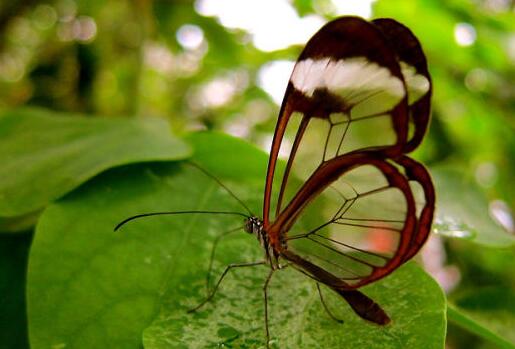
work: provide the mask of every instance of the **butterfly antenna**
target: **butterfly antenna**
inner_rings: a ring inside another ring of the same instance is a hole
[[[129,222],[137,219],[146,217],[162,215],[167,215],[190,214],[213,214],[234,215],[238,215],[247,218],[249,217],[246,214],[238,212],[224,211],[207,211],[192,210],[188,211],[172,211],[156,212],[140,214],[129,217],[118,223],[114,229],[116,231],[124,225]]]
[[[217,183],[238,202],[239,202],[241,206],[245,208],[245,210],[252,216],[256,216],[241,199],[240,199],[226,186],[217,178],[199,165],[191,161],[188,161],[191,165],[195,167],[202,172],[207,176],[214,180]]]

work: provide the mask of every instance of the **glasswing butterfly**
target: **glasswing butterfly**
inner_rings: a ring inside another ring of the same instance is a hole
[[[379,325],[387,325],[391,320],[382,307],[357,289],[385,277],[411,258],[421,249],[429,234],[433,218],[435,194],[431,178],[424,166],[405,155],[415,149],[423,139],[429,122],[432,87],[425,56],[418,40],[408,28],[392,19],[383,18],[369,21],[356,17],[347,16],[336,19],[323,26],[308,42],[296,62],[284,96],[272,143],[266,177],[262,218],[237,212],[205,211],[157,212],[130,217],[119,224],[115,230],[131,220],[146,216],[169,214],[207,213],[245,216],[244,231],[256,236],[264,250],[265,260],[253,263],[235,264],[227,267],[209,295],[193,312],[212,299],[222,280],[231,268],[267,264],[271,268],[265,283],[265,318],[267,347],[269,342],[267,287],[275,270],[290,266],[316,281],[322,303],[330,316],[337,320],[329,311],[320,292],[319,283],[324,284],[346,300],[359,317]],[[289,155],[284,171],[276,170],[279,151],[288,151]],[[315,211],[318,218],[306,225],[298,218],[310,215],[309,211]],[[228,188],[204,170],[199,169],[216,181],[250,211]],[[292,178],[291,173],[304,174],[305,181],[299,183]],[[295,135],[290,150],[285,140],[287,134]]]

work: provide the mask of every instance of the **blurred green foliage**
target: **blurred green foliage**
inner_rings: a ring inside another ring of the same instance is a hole
[[[224,27],[216,17],[203,16],[196,11],[205,1],[120,1],[114,2],[61,0],[50,2],[33,0],[29,1],[3,2],[0,8],[0,108],[8,108],[23,105],[36,105],[62,111],[85,112],[99,116],[122,115],[149,115],[169,118],[177,129],[187,130],[201,128],[230,130],[243,125],[245,129],[242,134],[256,143],[262,143],[272,132],[278,107],[257,84],[259,69],[268,62],[275,60],[294,60],[303,45],[295,45],[269,52],[261,51],[253,45],[252,34],[242,29]],[[515,188],[512,175],[515,171],[514,111],[515,107],[515,19],[512,2],[500,0],[456,0],[444,2],[433,0],[405,1],[385,0],[372,3],[374,17],[393,17],[411,28],[421,41],[427,54],[434,83],[433,121],[428,138],[417,155],[429,164],[448,160],[460,166],[468,176],[475,177],[492,199],[502,199],[512,208],[515,203]],[[331,1],[296,0],[292,4],[301,16],[316,14],[327,19],[337,16],[336,9]],[[180,44],[179,34],[184,25],[192,25],[201,30],[202,40],[196,47]],[[228,85],[230,91],[219,100],[202,99],[212,90]],[[266,14],[256,13],[262,21],[266,23]]]
[[[204,1],[118,1],[114,2],[61,0],[53,1],[22,0],[0,2],[0,109],[10,109],[28,105],[104,118],[120,115],[167,118],[176,132],[204,129],[220,130],[242,136],[259,145],[266,145],[273,131],[279,105],[261,88],[262,68],[273,61],[294,60],[302,48],[301,43],[269,51],[257,49],[252,32],[239,28],[229,28],[216,16],[204,16],[199,8]],[[489,213],[508,216],[515,205],[515,117],[515,19],[513,2],[506,0],[453,0],[444,2],[435,0],[379,0],[373,3],[373,17],[391,17],[407,25],[419,38],[427,55],[434,85],[433,114],[432,124],[427,138],[415,155],[431,166],[446,165],[477,185],[490,204]],[[501,250],[450,239],[445,241],[448,262],[460,270],[461,282],[448,298],[469,312],[472,318],[480,312],[469,304],[483,304],[497,312],[504,304],[507,311],[515,309],[513,264],[514,248]],[[290,3],[300,17],[317,15],[328,20],[338,15],[338,0],[295,0]],[[492,348],[491,344],[481,341],[452,325],[447,336],[449,348]],[[25,239],[14,259],[18,268],[24,270],[26,248],[29,239]],[[512,339],[514,329],[495,325],[493,331]],[[502,305],[485,301],[493,294],[502,296]],[[256,18],[264,23],[275,20],[256,13]],[[272,3],[263,1],[265,10]],[[513,232],[508,220],[506,230]],[[478,293],[474,298],[470,294],[471,290]]]

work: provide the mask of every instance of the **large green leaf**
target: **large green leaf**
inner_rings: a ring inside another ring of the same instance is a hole
[[[269,305],[269,322],[272,348],[374,348],[381,342],[381,348],[443,348],[446,328],[445,314],[445,299],[437,284],[414,263],[408,263],[383,281],[362,289],[365,293],[381,304],[393,319],[390,325],[383,327],[365,322],[355,315],[347,304],[330,291],[323,289],[324,297],[332,312],[345,321],[339,325],[327,315],[321,304],[314,282],[293,269],[288,269],[277,272],[271,282]],[[164,296],[161,314],[144,333],[144,348],[199,348],[208,347],[261,348],[265,346],[265,324],[262,286],[268,272],[265,267],[246,268],[232,272],[223,283],[215,301],[192,315],[186,312],[204,298],[203,276],[197,268],[191,283],[192,276],[179,272],[182,276]],[[224,263],[241,260],[253,256],[255,260],[259,260],[258,252],[253,254],[242,239],[236,239],[220,247],[219,252]],[[201,255],[207,256],[207,251]]]
[[[445,167],[438,167],[430,170],[435,182],[437,197],[437,209],[434,227],[436,232],[447,236],[469,239],[474,242],[491,246],[502,247],[509,246],[515,244],[515,236],[506,231],[490,217],[489,212],[488,202],[478,187],[459,172],[451,168]]]
[[[214,342],[227,341],[227,345],[250,347],[263,347],[264,334],[261,285],[266,271],[265,267],[237,271],[224,282],[214,304],[193,315],[186,314],[186,310],[200,301],[204,293],[204,281],[213,239],[227,229],[242,226],[242,217],[204,215],[162,216],[131,222],[116,233],[112,231],[117,222],[130,215],[149,211],[207,209],[245,211],[234,199],[210,178],[188,163],[163,163],[122,167],[104,173],[46,209],[39,222],[29,261],[28,292],[28,307],[31,347],[36,348],[60,347],[73,348],[112,347],[135,348],[141,346],[141,334],[145,328],[144,344],[152,348],[166,342],[166,347],[206,347]],[[271,335],[283,347],[296,347],[300,340],[306,348],[317,341],[339,347],[343,343],[352,348],[369,347],[372,340],[384,344],[385,348],[398,347],[443,348],[445,329],[445,300],[437,284],[415,265],[407,265],[384,281],[365,289],[366,293],[381,303],[393,318],[393,324],[384,328],[364,323],[326,289],[326,297],[333,311],[346,320],[344,325],[336,324],[324,313],[313,292],[313,283],[302,275],[288,269],[278,272],[271,285]],[[189,138],[193,145],[198,145],[194,160],[218,176],[256,212],[260,206],[263,183],[256,174],[266,172],[266,156],[261,152],[241,142],[225,136],[204,133]],[[214,267],[218,273],[227,262],[250,261],[263,256],[261,249],[254,236],[243,233],[237,233],[221,242]],[[237,154],[245,156],[234,163],[228,154]]]
[[[97,174],[111,167],[135,162],[182,159],[190,154],[189,146],[172,136],[166,122],[158,119],[87,118],[75,115],[62,115],[40,110],[24,110],[5,111],[0,117],[0,176],[0,217],[20,216],[36,211],[75,188]]]

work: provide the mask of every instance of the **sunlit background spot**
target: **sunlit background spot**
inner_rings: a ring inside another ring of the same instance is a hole
[[[323,17],[317,14],[300,17],[289,1],[283,0],[254,0],[250,1],[230,0],[198,0],[194,5],[199,14],[206,16],[216,16],[222,25],[229,28],[245,29],[251,35],[253,44],[259,49],[266,51],[276,50],[296,44],[302,44],[318,29],[322,26],[325,21]],[[354,0],[350,1],[332,1],[329,7],[334,15],[358,15],[367,18],[371,16],[371,4],[375,1],[365,0]]]
[[[180,45],[186,49],[195,49],[199,47],[204,41],[204,35],[202,30],[199,26],[187,24],[180,27],[177,32],[176,37]]]
[[[459,23],[455,25],[454,32],[454,37],[458,45],[463,46],[469,46],[473,45],[476,40],[476,30],[471,24],[467,23]]]
[[[270,95],[276,104],[280,104],[284,95],[288,82],[294,66],[294,62],[292,61],[279,60],[270,62],[261,67],[258,72],[258,78],[257,82],[260,87]]]
[[[515,226],[512,213],[510,209],[506,203],[502,200],[495,200],[490,203],[489,207],[490,213],[493,219],[494,219],[510,233],[515,233]]]

